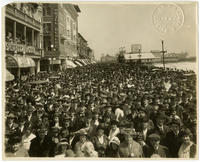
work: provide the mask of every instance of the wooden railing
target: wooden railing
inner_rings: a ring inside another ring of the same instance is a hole
[[[31,25],[32,25],[37,28],[40,29],[40,27],[41,23],[28,15],[20,10],[9,4],[6,6],[6,14],[9,14],[24,21],[25,22],[26,22]]]

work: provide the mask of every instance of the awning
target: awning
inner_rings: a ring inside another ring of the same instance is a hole
[[[35,63],[31,57],[27,56],[12,56],[8,55],[10,56],[6,56],[6,67],[9,68],[15,68],[19,67],[20,68],[35,67]]]
[[[83,59],[79,59],[79,60],[83,65],[87,65],[84,61]]]
[[[75,60],[73,61],[79,66],[84,66],[82,64]]]
[[[79,59],[77,59],[76,62],[77,62],[83,66],[85,66],[85,64]]]
[[[91,63],[86,59],[83,60],[87,65]]]
[[[73,62],[73,61],[66,59],[65,62],[65,67],[68,68],[73,68],[77,67]]]
[[[90,62],[93,64],[97,63],[93,60]]]
[[[14,75],[12,74],[6,69],[6,81],[10,81],[14,80]]]

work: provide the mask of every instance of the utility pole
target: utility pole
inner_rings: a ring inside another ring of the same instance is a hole
[[[138,56],[140,61],[141,59],[141,49],[139,49],[139,55]]]
[[[163,55],[163,67],[165,71],[165,64],[164,55],[167,51],[164,50],[164,41],[162,39],[162,51],[161,51]]]

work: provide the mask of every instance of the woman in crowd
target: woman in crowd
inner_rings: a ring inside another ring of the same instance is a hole
[[[192,137],[192,135],[191,131],[187,128],[188,129],[182,130],[181,135],[182,139],[182,143],[179,149],[178,153],[178,157],[181,158],[195,158],[196,156],[196,144],[195,144],[191,141]]]
[[[130,137],[132,136],[128,134],[123,135],[125,136],[124,141],[120,144],[119,149],[119,156],[122,157],[136,158],[140,158],[143,157],[143,151],[141,145],[132,139],[134,138]]]

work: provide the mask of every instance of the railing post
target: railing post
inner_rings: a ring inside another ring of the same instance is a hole
[[[26,46],[26,26],[24,26],[24,43]]]
[[[34,30],[32,28],[32,46],[34,46]]]
[[[14,21],[13,30],[13,35],[14,33],[13,39],[14,37],[14,44],[16,41],[16,21]]]

